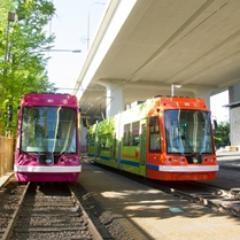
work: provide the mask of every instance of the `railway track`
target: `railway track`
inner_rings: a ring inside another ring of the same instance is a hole
[[[192,202],[195,202],[200,204],[211,208],[215,211],[220,213],[224,213],[236,217],[240,217],[240,188],[226,189],[206,183],[190,181],[191,182],[164,182],[148,180],[144,180],[144,183],[149,186],[158,189],[167,193],[176,195],[177,196],[188,200]]]
[[[163,191],[167,193],[176,195],[177,196],[188,200],[192,202],[196,202],[203,205],[211,208],[215,211],[220,213],[224,213],[236,217],[240,217],[240,188],[226,188],[219,186],[214,185],[210,183],[204,182],[196,182],[192,181],[182,182],[166,182],[154,180],[147,179],[140,176],[107,167],[99,164],[93,163],[95,165],[125,176],[133,180],[141,183],[153,188]]]
[[[4,240],[11,239],[49,239],[70,239],[75,240],[86,239],[102,239],[102,237],[82,206],[75,193],[73,188],[67,184],[36,184],[33,183],[20,186],[16,184],[10,189],[10,195],[15,197],[12,200],[6,195],[7,191],[3,191],[3,195],[5,200],[0,211],[1,216],[6,216],[1,219],[0,239]],[[11,212],[7,207],[9,203],[11,207]]]
[[[22,198],[24,190],[27,187],[24,185],[18,185],[14,179],[12,176],[4,186],[0,188],[0,239],[3,239],[5,233],[12,220],[14,215],[18,208]]]
[[[178,196],[186,198],[192,201],[200,203],[205,206],[209,207],[220,213],[225,213],[236,217],[240,217],[240,188],[234,188],[227,190],[210,184],[197,182],[189,182],[184,185],[174,186],[169,189],[170,192]]]

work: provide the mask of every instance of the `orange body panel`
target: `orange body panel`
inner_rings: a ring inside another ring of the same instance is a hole
[[[216,178],[216,172],[212,172],[196,173],[186,172],[188,173],[176,172],[170,172],[172,173],[166,172],[159,172],[152,170],[147,170],[147,177],[153,179],[167,181],[182,181],[207,180],[212,180]]]

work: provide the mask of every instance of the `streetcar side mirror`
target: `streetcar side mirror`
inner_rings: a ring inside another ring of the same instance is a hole
[[[213,120],[213,126],[214,130],[216,130],[218,126],[217,120]]]

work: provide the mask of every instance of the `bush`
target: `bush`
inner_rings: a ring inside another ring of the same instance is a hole
[[[214,133],[214,137],[216,148],[224,147],[230,145],[230,136],[229,138],[230,132],[230,124],[227,122],[222,122],[217,125],[217,126]]]

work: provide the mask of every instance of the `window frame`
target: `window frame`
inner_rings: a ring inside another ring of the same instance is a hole
[[[136,121],[129,123],[123,125],[123,146],[128,147],[139,147],[140,145],[140,128],[141,124],[139,119],[138,121]],[[134,142],[134,138],[135,138],[138,137],[138,144],[135,144]],[[138,134],[135,134],[135,126],[133,125],[137,125],[137,129],[136,133]]]
[[[130,146],[134,146],[136,147],[140,146],[140,121],[134,121],[136,122],[132,122],[131,127],[132,131],[131,132],[131,138],[132,142],[131,140],[132,145]],[[138,140],[138,142],[136,145],[134,142],[134,138],[135,140],[137,136]],[[137,125],[136,129],[137,129],[136,133],[137,133],[135,136],[135,131],[134,127],[136,127],[133,125]]]
[[[160,126],[160,121],[159,116],[150,116],[148,119],[148,144],[148,151],[151,153],[161,153],[162,151],[162,136]],[[152,144],[151,137],[153,134],[158,135],[159,139],[159,149],[152,149],[151,142]],[[151,119],[154,119],[154,125],[151,124]],[[151,129],[153,125],[153,132]]]

